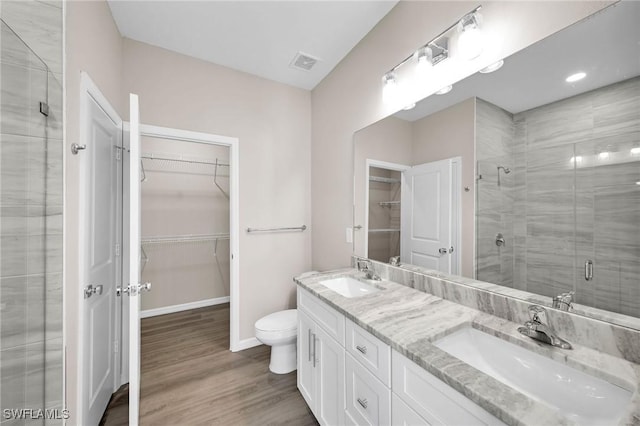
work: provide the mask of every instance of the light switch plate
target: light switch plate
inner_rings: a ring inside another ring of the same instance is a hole
[[[353,228],[351,227],[347,227],[346,230],[346,243],[352,243],[353,241]]]

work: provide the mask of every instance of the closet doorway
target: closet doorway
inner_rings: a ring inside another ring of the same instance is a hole
[[[141,254],[140,258],[141,282],[152,282],[152,291],[144,293],[141,299],[141,318],[228,301],[230,350],[237,350],[239,339],[239,249],[238,245],[239,225],[239,142],[237,138],[141,124],[140,176],[141,200]],[[122,298],[122,354],[128,354],[129,298]],[[129,370],[128,361],[124,355],[122,372],[123,384],[127,381]],[[129,176],[125,176],[124,186],[125,190],[124,199],[128,200]],[[128,265],[125,261],[123,276],[128,277]],[[122,257],[128,258],[126,245]],[[129,223],[124,223],[124,229],[129,229]],[[197,278],[200,285],[192,283]],[[184,210],[189,205],[194,208]],[[168,265],[174,265],[170,271]],[[200,266],[193,264],[200,261]]]

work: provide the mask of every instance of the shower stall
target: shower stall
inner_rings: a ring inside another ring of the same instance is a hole
[[[637,317],[640,315],[640,167],[640,78],[636,77],[567,99],[515,114],[510,113],[478,98],[476,245],[476,273],[478,279],[550,297],[574,290],[577,303]]]
[[[62,168],[62,76],[55,73],[23,40],[18,29],[4,21],[8,17],[14,20],[24,19],[23,26],[33,25],[33,16],[23,16],[25,8],[46,6],[61,17],[61,11],[53,6],[24,2],[2,2],[0,45],[0,336],[0,424],[61,424],[65,414],[62,410],[63,399],[62,288],[62,229],[63,223]]]

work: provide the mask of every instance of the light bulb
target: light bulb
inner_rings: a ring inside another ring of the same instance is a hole
[[[479,14],[473,13],[462,18],[458,26],[459,35],[458,38],[458,48],[462,57],[469,60],[476,58],[483,52],[483,36],[478,24]]]
[[[570,162],[573,164],[580,164],[582,161],[582,157],[580,156],[575,156],[570,159]]]
[[[386,104],[395,105],[399,100],[399,89],[398,84],[396,78],[392,73],[387,73],[383,78],[384,83],[383,92],[383,100]]]
[[[640,147],[635,147],[631,149],[630,152],[631,155],[640,155]]]
[[[605,151],[598,153],[598,158],[601,160],[606,160],[608,159],[610,155],[609,152]]]

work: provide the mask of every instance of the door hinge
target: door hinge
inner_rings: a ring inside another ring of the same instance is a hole
[[[118,345],[118,341],[116,339],[114,342],[114,353],[118,353],[119,349]]]
[[[115,244],[115,256],[118,257],[120,256],[120,244]]]

